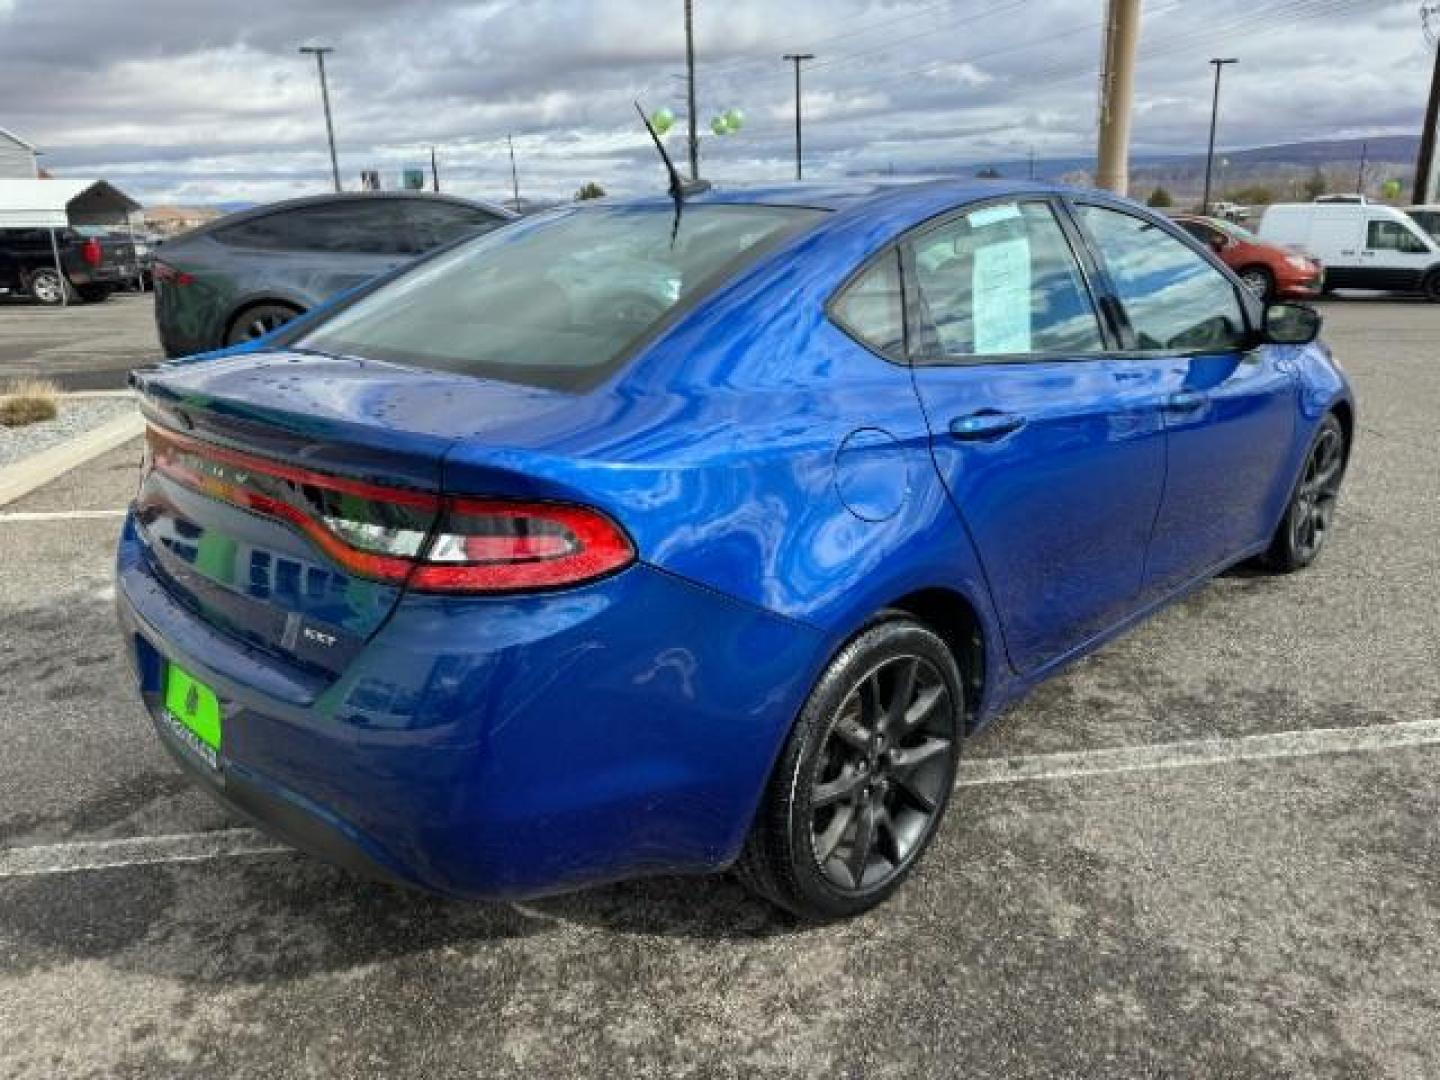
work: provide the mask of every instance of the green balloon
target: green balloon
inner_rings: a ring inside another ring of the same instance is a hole
[[[718,136],[723,136],[730,133],[730,128],[727,120],[725,116],[721,115],[713,118],[710,123],[711,131]]]
[[[650,118],[651,124],[658,134],[665,134],[673,125],[675,121],[675,115],[669,107],[663,107],[653,112]]]
[[[723,115],[729,129],[732,133],[739,131],[743,125],[745,117],[742,111],[738,109],[732,108]]]

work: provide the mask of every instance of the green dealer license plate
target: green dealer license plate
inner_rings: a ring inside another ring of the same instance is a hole
[[[219,769],[218,756],[222,741],[222,718],[218,699],[214,691],[173,663],[168,663],[166,671],[164,705],[162,716],[171,734],[212,769]]]

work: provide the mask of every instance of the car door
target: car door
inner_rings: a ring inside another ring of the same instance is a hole
[[[1364,287],[1388,290],[1411,290],[1419,288],[1423,275],[1437,259],[1437,255],[1418,231],[1405,222],[1393,218],[1371,214],[1365,220],[1365,240],[1361,255],[1364,272]]]
[[[1154,395],[1123,378],[1109,354],[1116,344],[1100,315],[1085,267],[1072,246],[1072,227],[1057,206],[1044,198],[995,201],[954,215],[908,240],[904,247],[913,378],[928,420],[934,462],[979,552],[1014,668],[1027,673],[1084,643],[1134,610],[1141,588],[1146,545],[1161,496],[1164,467],[1163,427]]]
[[[1269,537],[1289,482],[1285,472],[1293,443],[1297,391],[1294,372],[1282,348],[1256,344],[1247,319],[1243,287],[1155,220],[1118,207],[1079,202],[1074,211],[1095,252],[1124,334],[1126,350],[1119,359],[1136,383],[1154,388],[1161,400],[1167,439],[1166,482],[1147,561],[1146,597],[1162,595],[1249,552]]]

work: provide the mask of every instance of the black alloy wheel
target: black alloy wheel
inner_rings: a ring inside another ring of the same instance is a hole
[[[1346,463],[1345,431],[1333,413],[1324,418],[1307,455],[1303,470],[1284,517],[1265,559],[1274,570],[1288,572],[1310,566],[1320,554],[1330,534]]]
[[[748,887],[806,919],[828,919],[858,914],[880,903],[898,887],[920,859],[942,820],[955,780],[963,728],[963,700],[959,671],[946,643],[924,625],[893,613],[865,630],[838,653],[819,679],[778,760],[737,870]]]
[[[930,832],[954,778],[954,706],[944,681],[931,663],[917,656],[900,656],[880,663],[848,697],[828,735],[811,782],[811,850],[817,866],[835,888],[856,893],[882,884],[905,868]]]

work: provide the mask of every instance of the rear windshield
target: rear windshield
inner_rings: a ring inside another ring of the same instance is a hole
[[[705,205],[685,207],[672,240],[675,217],[670,207],[572,209],[499,230],[440,255],[343,309],[294,342],[293,347],[579,391],[595,384],[623,361],[630,350],[676,306],[705,293],[753,258],[763,244],[816,218],[822,211],[761,205]]]

